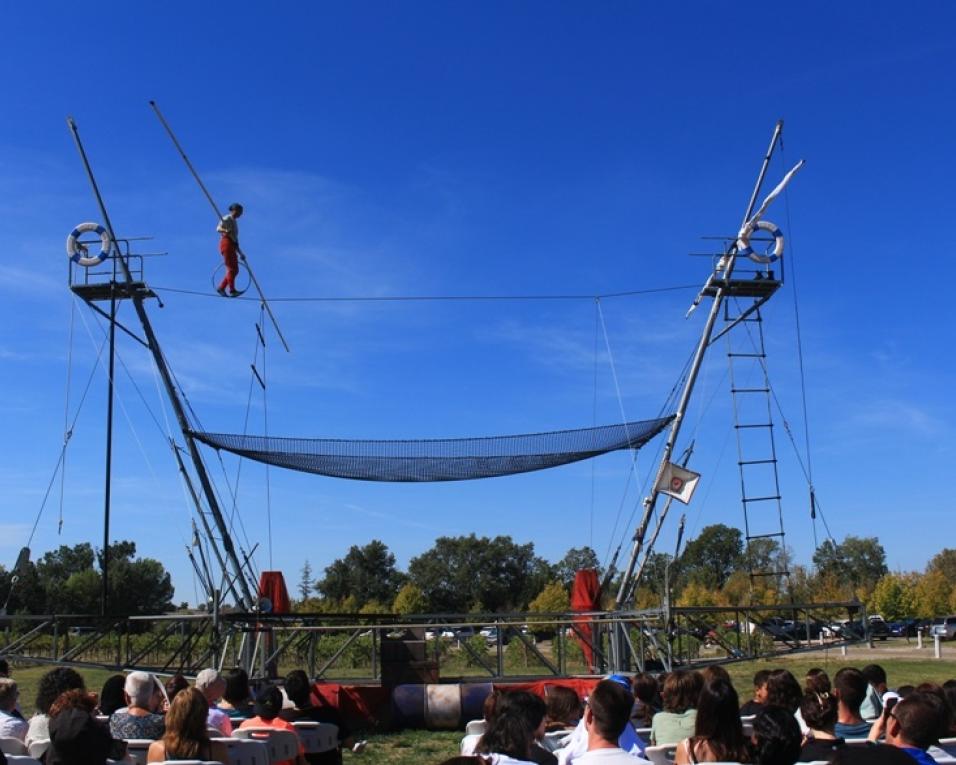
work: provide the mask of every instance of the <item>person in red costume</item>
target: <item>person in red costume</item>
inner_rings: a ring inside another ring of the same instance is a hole
[[[225,264],[226,272],[224,277],[217,288],[217,292],[223,296],[236,297],[242,293],[236,289],[235,279],[238,274],[238,259],[239,233],[237,220],[243,213],[243,205],[234,203],[229,206],[229,213],[223,217],[217,227],[217,232],[221,233],[220,250]]]

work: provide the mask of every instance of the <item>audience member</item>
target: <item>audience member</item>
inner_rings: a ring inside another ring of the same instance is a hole
[[[573,689],[561,686],[551,686],[548,690],[545,701],[546,705],[545,732],[572,731],[577,725],[582,715],[582,703],[577,694]]]
[[[232,722],[238,722],[253,716],[253,701],[247,672],[238,666],[224,673],[225,685],[222,700],[217,704],[218,708],[226,712]]]
[[[97,702],[96,697],[83,689],[73,689],[60,694],[48,708],[50,746],[46,754],[45,765],[105,765],[107,759],[122,760],[126,754],[126,741],[113,739],[105,726],[96,720],[94,714]]]
[[[584,715],[584,722],[587,732],[587,751],[574,759],[575,765],[634,765],[650,762],[619,748],[618,742],[622,734],[630,724],[629,720],[633,704],[633,697],[622,685],[611,680],[603,680],[597,684],[589,696]]]
[[[694,735],[680,742],[676,751],[676,765],[703,762],[749,762],[750,751],[743,733],[739,712],[739,703],[737,693],[729,682],[718,677],[704,684],[698,699]]]
[[[97,709],[99,714],[109,716],[119,709],[126,707],[126,700],[124,694],[124,688],[126,677],[121,674],[113,674],[104,683],[99,696]]]
[[[28,748],[33,741],[50,739],[49,724],[49,710],[54,701],[63,693],[70,690],[85,690],[85,685],[82,677],[74,669],[67,667],[57,667],[44,674],[39,681],[36,700],[36,712],[29,722],[29,729],[25,742]]]
[[[8,661],[4,658],[0,658],[0,678],[10,678],[10,667]]]
[[[294,705],[291,709],[281,709],[280,718],[292,722],[299,720],[335,724],[338,729],[338,747],[331,758],[326,753],[316,754],[306,754],[306,760],[312,765],[319,763],[333,765],[341,762],[342,747],[352,748],[355,742],[350,731],[338,710],[325,704],[314,705],[309,679],[305,672],[300,669],[289,672],[284,681],[284,688],[287,696]]]
[[[635,703],[632,713],[632,722],[636,727],[651,728],[653,715],[661,710],[659,694],[659,684],[656,678],[648,673],[639,673],[633,678],[632,687]]]
[[[835,733],[838,737],[853,739],[866,738],[869,733],[871,725],[863,719],[860,713],[860,707],[866,695],[867,689],[867,682],[861,672],[855,668],[845,667],[838,671],[834,678],[834,693],[838,700],[838,720],[835,727]]]
[[[500,691],[494,691],[487,695],[483,703],[483,718],[485,722],[485,731],[487,731],[493,719],[496,707],[497,701],[500,696]],[[467,756],[474,755],[476,747],[483,734],[480,733],[466,735],[462,740],[460,744],[460,754]]]
[[[266,727],[295,732],[295,728],[293,724],[279,717],[283,704],[283,699],[279,688],[273,685],[268,685],[261,689],[254,706],[255,715],[239,724],[239,729]],[[304,748],[300,741],[298,756],[294,759],[273,761],[272,765],[308,765],[304,755]]]
[[[669,674],[662,689],[663,711],[655,714],[652,721],[651,742],[656,745],[675,744],[694,734],[697,701],[702,685],[702,677],[697,671],[678,670]]]
[[[183,674],[177,673],[168,679],[165,685],[166,697],[167,703],[170,705],[177,694],[186,688],[190,687],[188,681]]]
[[[521,720],[530,733],[531,739],[531,745],[529,749],[529,760],[540,765],[557,765],[557,757],[539,743],[544,736],[546,707],[545,703],[538,695],[525,691],[513,691],[503,694],[498,700],[495,713],[495,719],[499,720],[502,716],[512,716]]]
[[[884,668],[877,664],[870,664],[863,667],[861,672],[867,681],[868,685],[866,696],[861,706],[860,713],[865,720],[871,720],[880,716],[883,710],[882,697],[887,691],[887,676]]]
[[[124,680],[123,692],[127,707],[118,710],[111,715],[109,725],[110,732],[115,738],[126,739],[160,739],[165,731],[164,717],[160,712],[165,698],[158,682],[150,673],[137,671],[129,674]]]
[[[751,716],[763,709],[766,703],[767,693],[767,681],[770,675],[770,670],[765,669],[761,669],[754,674],[753,683],[753,698],[741,706],[740,713],[743,716]]]
[[[766,705],[780,707],[788,710],[791,714],[795,714],[799,708],[803,696],[803,692],[797,680],[789,670],[783,669],[777,669],[771,671],[767,679]]]
[[[949,708],[949,717],[950,721],[949,728],[946,735],[941,737],[946,738],[956,736],[956,680],[951,679],[942,684],[943,689],[947,704]]]
[[[793,715],[781,706],[769,705],[754,717],[752,741],[753,751],[753,762],[757,765],[792,765],[797,762],[800,755],[802,735]]]
[[[562,748],[556,751],[560,765],[567,765],[586,752],[588,744],[588,734],[584,719],[582,718],[573,732]],[[632,755],[642,757],[647,744],[637,733],[632,724],[628,723],[624,728],[617,741],[618,748]],[[607,676],[605,680],[619,685],[630,697],[631,694],[631,683],[629,677],[619,674],[612,674]]]
[[[487,730],[481,737],[476,747],[477,754],[491,755],[496,765],[513,765],[517,763],[531,763],[531,752],[533,733],[528,727],[526,721],[515,715],[501,713],[501,698],[497,710]],[[502,697],[509,695],[502,693]]]
[[[225,737],[231,736],[233,727],[228,714],[217,707],[216,702],[221,699],[227,683],[216,669],[210,668],[199,672],[196,678],[195,687],[206,698],[209,709],[207,719],[208,726],[217,729]]]
[[[898,687],[897,693],[901,698],[905,698],[916,690],[915,686],[911,684],[906,684]]]
[[[20,716],[15,713],[19,694],[17,683],[8,677],[0,677],[0,737],[16,738],[22,742],[25,741],[30,725]]]
[[[900,749],[921,765],[934,765],[935,760],[925,751],[938,741],[940,730],[948,727],[949,715],[944,702],[933,694],[916,692],[901,700],[888,710],[873,727],[883,729],[886,743]]]
[[[804,742],[800,754],[800,761],[805,762],[832,760],[838,750],[845,746],[844,739],[836,737],[835,728],[838,716],[838,704],[836,699],[829,691],[808,691],[803,697],[800,712],[807,729],[804,733]]]
[[[176,694],[165,717],[165,732],[162,738],[149,746],[147,758],[147,762],[160,762],[179,759],[195,759],[225,763],[229,762],[228,748],[224,743],[210,740],[207,730],[209,703],[205,696],[197,688],[186,688]]]

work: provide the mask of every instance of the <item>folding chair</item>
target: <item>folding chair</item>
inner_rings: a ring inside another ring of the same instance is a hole
[[[465,735],[483,735],[486,731],[487,723],[483,718],[478,720],[473,720],[466,723],[465,730]]]
[[[264,742],[234,737],[230,738],[217,737],[211,739],[225,744],[228,748],[229,760],[228,765],[270,765],[271,759],[268,747]]]
[[[149,747],[154,741],[150,739],[126,739],[127,747],[127,753],[136,765],[146,765],[147,761]]]
[[[299,748],[299,738],[294,732],[268,727],[250,727],[237,729],[233,734],[237,738],[263,742],[268,748],[271,762],[294,759],[298,756]]]
[[[28,751],[26,746],[20,739],[13,737],[0,737],[0,751],[6,754],[11,755],[28,756]]]
[[[338,726],[330,723],[321,723],[313,721],[297,721],[293,724],[306,753],[311,754],[332,751],[338,749]]]
[[[645,750],[645,757],[656,765],[674,765],[676,754],[677,744],[667,744],[669,745],[648,746]]]
[[[41,761],[27,755],[7,755],[6,760],[10,765],[42,765]]]

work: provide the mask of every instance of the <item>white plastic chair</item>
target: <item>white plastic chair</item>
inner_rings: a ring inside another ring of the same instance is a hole
[[[268,727],[248,727],[235,730],[233,735],[237,738],[263,742],[268,748],[271,762],[296,759],[299,751],[299,738],[294,732]]]
[[[487,726],[487,722],[483,719],[468,721],[465,727],[465,735],[482,735],[486,732]]]
[[[7,755],[6,760],[11,765],[42,765],[41,761],[27,755]]]
[[[127,747],[127,753],[136,765],[146,765],[148,756],[148,750],[150,746],[155,741],[150,739],[126,739]]]
[[[228,765],[270,765],[271,759],[268,746],[263,742],[240,738],[227,738],[220,737],[210,739],[227,745],[229,760]]]
[[[24,743],[20,739],[13,737],[0,737],[0,751],[6,754],[13,755],[28,756],[28,751]]]
[[[943,738],[939,740],[938,747],[944,751],[950,756],[956,756],[956,738]]]
[[[570,738],[573,731],[569,730],[561,730],[545,733],[540,743],[543,748],[552,753],[558,749],[563,747]]]
[[[49,749],[51,743],[50,739],[38,739],[31,742],[28,747],[28,755],[35,759],[41,760]]]
[[[297,721],[292,723],[306,753],[320,753],[337,750],[338,746],[338,726],[330,723],[322,723],[314,721]]]
[[[645,757],[656,765],[671,765],[675,762],[676,754],[677,744],[666,744],[668,745],[648,746],[645,750]]]

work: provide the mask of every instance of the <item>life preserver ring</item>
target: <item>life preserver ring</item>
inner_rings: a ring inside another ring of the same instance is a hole
[[[760,220],[746,226],[739,234],[737,242],[737,255],[747,257],[756,263],[767,264],[772,263],[779,259],[784,250],[784,237],[782,231],[774,224],[768,221]],[[757,254],[750,245],[749,241],[754,231],[759,229],[768,232],[774,239],[774,247],[772,255]]]
[[[91,222],[86,222],[79,225],[71,231],[66,240],[66,247],[68,255],[71,261],[81,266],[87,267],[99,265],[109,256],[111,249],[111,243],[109,234],[105,227],[99,224]],[[98,255],[89,257],[87,248],[78,242],[80,235],[87,232],[92,232],[100,235],[102,249]]]

